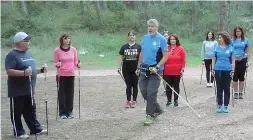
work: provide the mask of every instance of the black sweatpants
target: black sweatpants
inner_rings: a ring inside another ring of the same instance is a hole
[[[138,78],[136,74],[135,75],[135,71],[130,72],[123,69],[122,73],[123,73],[124,78],[126,82],[126,91],[127,101],[131,101],[131,96],[133,93],[133,101],[136,101],[137,100],[138,90]]]
[[[73,76],[60,76],[59,83],[59,91],[58,95],[59,105],[59,116],[66,115],[72,114],[73,109],[74,93],[74,83],[75,77]]]
[[[212,59],[206,59],[204,60],[206,71],[206,75],[207,83],[213,83],[214,78],[211,73],[212,65]],[[210,82],[210,78],[211,76],[211,80]]]
[[[33,101],[33,105],[32,107],[32,102],[31,95],[27,95],[23,96],[15,97],[10,98],[10,109],[11,121],[13,126],[14,136],[19,136],[25,134],[25,131],[22,124],[21,118],[22,114],[27,125],[30,130],[30,134],[34,134],[42,131],[42,128],[40,124],[36,118],[36,106],[34,98]]]
[[[180,82],[180,75],[164,75],[163,77],[166,82],[172,87],[173,87],[175,91],[179,94],[180,90],[179,86]],[[169,102],[171,102],[172,96],[172,89],[170,89],[170,87],[166,85],[166,93],[168,101]],[[174,101],[177,101],[178,100],[178,96],[175,92],[174,94]]]
[[[224,98],[224,106],[228,106],[230,99],[230,84],[231,82],[230,71],[215,71],[215,76],[217,87],[217,95],[218,105],[223,105],[223,96]],[[223,94],[223,90],[224,92],[224,97]]]

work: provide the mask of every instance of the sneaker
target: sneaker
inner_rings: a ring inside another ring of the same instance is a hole
[[[207,82],[206,87],[210,87],[210,83],[208,83]]]
[[[43,129],[39,132],[35,134],[46,134],[47,132],[47,130],[45,129]]]
[[[220,105],[218,105],[217,109],[217,113],[221,113],[222,111],[222,106]]]
[[[234,93],[234,99],[238,99],[239,98],[239,94],[238,93]]]
[[[243,94],[241,93],[239,93],[239,99],[243,99]]]
[[[67,119],[67,116],[65,115],[60,116],[61,119]]]
[[[126,101],[125,106],[125,108],[130,108],[131,104],[130,101]]]
[[[145,121],[144,120],[144,125],[150,125],[154,123],[154,117],[150,116],[152,115],[147,115]]]
[[[25,134],[19,136],[17,136],[16,139],[29,139],[29,135]]]
[[[228,113],[229,111],[228,106],[224,106],[224,110],[223,111],[224,113]]]
[[[178,105],[178,100],[174,101],[174,107],[177,107]]]
[[[210,87],[213,87],[215,85],[212,83],[210,83]]]
[[[68,119],[73,119],[74,118],[72,113],[71,112],[68,116]]]
[[[172,103],[172,102],[168,101],[166,105],[168,108]]]
[[[133,108],[137,107],[137,105],[136,101],[132,101],[131,104],[131,108]]]

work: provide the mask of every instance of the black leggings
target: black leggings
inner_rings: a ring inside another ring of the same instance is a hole
[[[59,83],[59,91],[58,95],[59,105],[59,115],[67,115],[72,114],[73,108],[74,92],[74,85],[75,77],[73,76],[60,76]]]
[[[206,71],[206,75],[207,83],[212,83],[213,83],[214,78],[211,73],[212,65],[212,59],[206,59],[204,60]],[[211,82],[210,81],[210,74],[211,76]]]
[[[173,87],[175,91],[179,94],[180,90],[179,86],[180,82],[180,75],[164,75],[163,77],[166,82],[172,87]],[[166,93],[168,101],[171,102],[172,94],[172,89],[170,89],[170,87],[166,85]],[[175,92],[174,94],[174,101],[177,101],[178,100],[178,96]]]
[[[126,84],[126,91],[127,101],[131,101],[131,96],[133,93],[133,101],[136,101],[138,93],[138,78],[134,71],[132,72],[127,71],[123,69],[123,74]]]
[[[240,61],[235,61],[235,70],[234,74],[233,79],[234,82],[238,82],[238,80],[240,81],[244,81],[245,71],[246,73],[246,68],[247,58],[245,58]]]

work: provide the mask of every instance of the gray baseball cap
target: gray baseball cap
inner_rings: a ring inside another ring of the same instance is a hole
[[[30,35],[29,37],[25,32],[19,32],[15,34],[14,39],[14,43],[21,42],[19,41],[27,40],[27,41],[31,39]]]

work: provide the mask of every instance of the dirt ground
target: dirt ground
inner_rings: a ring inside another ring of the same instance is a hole
[[[158,101],[165,111],[162,115],[158,117],[154,124],[150,126],[143,126],[142,121],[145,117],[145,103],[140,93],[138,95],[138,108],[125,109],[124,104],[126,99],[125,92],[125,85],[121,78],[116,72],[116,70],[81,70],[81,119],[78,119],[78,80],[76,77],[75,89],[74,114],[75,118],[71,120],[64,120],[58,119],[56,122],[56,96],[57,91],[54,71],[49,71],[45,85],[43,75],[40,75],[37,80],[36,95],[37,111],[38,119],[45,129],[46,128],[45,105],[45,99],[48,99],[49,131],[49,135],[42,135],[38,136],[38,140],[52,140],[57,139],[61,140],[65,139],[74,140],[163,140],[253,140],[253,98],[252,94],[253,90],[252,70],[248,72],[247,86],[246,91],[245,98],[241,100],[235,100],[235,105],[233,108],[230,103],[230,113],[226,114],[217,114],[214,95],[214,88],[205,88],[205,77],[203,73],[202,85],[199,84],[200,81],[201,67],[187,68],[184,77],[184,82],[189,102],[191,105],[201,116],[197,117],[187,105],[180,99],[178,108],[172,107],[166,107],[166,97],[162,94],[164,89],[161,83],[158,95]],[[6,76],[4,71],[2,71],[1,83],[2,88],[1,101],[1,134],[3,140],[9,140],[13,139],[12,133],[12,127],[10,119],[9,106],[9,99],[7,96]],[[183,88],[181,83],[181,96],[185,98]],[[22,122],[27,133],[30,133],[24,122]],[[30,136],[30,139],[35,139],[35,136]],[[44,96],[46,91],[48,96]],[[253,68],[251,64],[250,70]]]

